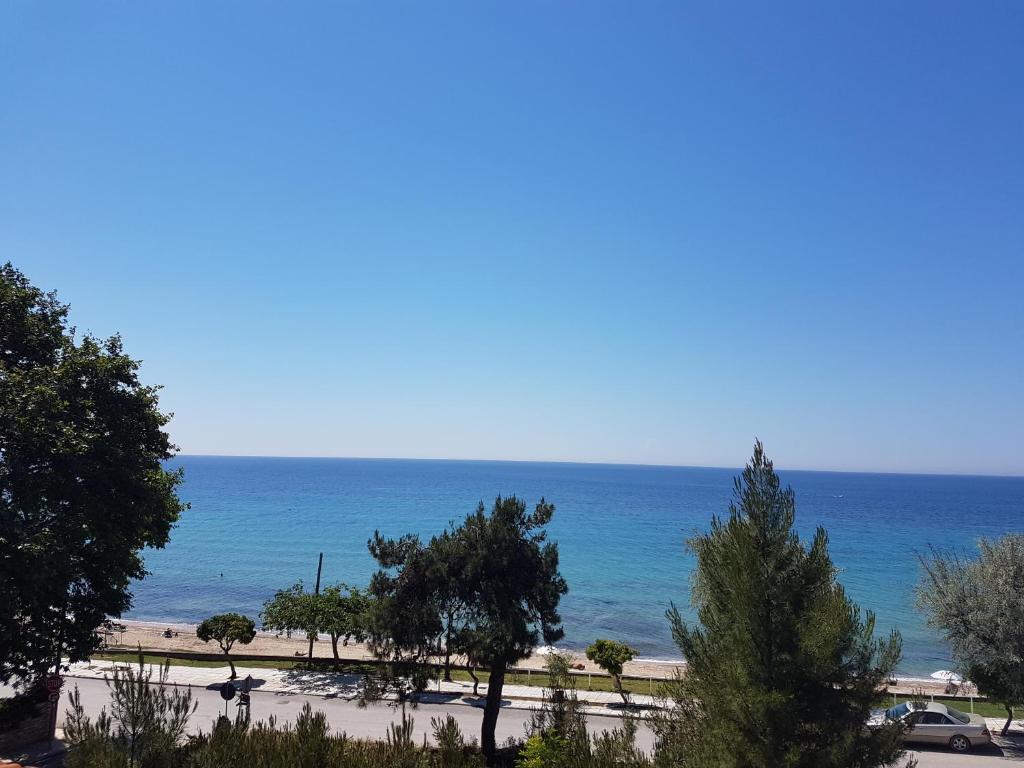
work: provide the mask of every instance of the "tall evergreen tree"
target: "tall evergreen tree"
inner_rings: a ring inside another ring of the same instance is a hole
[[[885,639],[874,639],[875,618],[870,612],[864,617],[836,580],[836,569],[827,552],[827,534],[820,527],[808,547],[794,531],[795,500],[792,489],[783,487],[758,441],[752,459],[735,483],[735,497],[726,520],[713,518],[710,532],[688,541],[698,563],[691,594],[699,623],[687,624],[674,605],[668,613],[675,639],[688,663],[686,674],[676,681],[673,692],[691,721],[685,727],[663,728],[662,736],[682,741],[672,751],[685,756],[686,765],[765,768],[861,768],[894,764],[903,753],[900,724],[868,729],[865,724],[900,656],[901,640],[895,630]]]

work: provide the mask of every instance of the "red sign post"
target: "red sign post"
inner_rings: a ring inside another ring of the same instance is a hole
[[[58,674],[50,674],[45,678],[45,683],[48,693],[50,712],[49,735],[50,740],[54,741],[59,707],[60,692],[63,684],[63,678]]]

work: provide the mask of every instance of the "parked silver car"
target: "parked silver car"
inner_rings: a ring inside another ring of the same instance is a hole
[[[887,709],[873,712],[869,725],[880,725],[886,721],[902,720],[910,726],[904,741],[931,744],[945,744],[955,751],[964,752],[972,747],[991,743],[991,736],[984,718],[976,714],[967,714],[944,704],[907,701]]]

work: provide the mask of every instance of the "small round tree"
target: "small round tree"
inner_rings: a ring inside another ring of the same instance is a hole
[[[256,632],[254,620],[236,613],[227,613],[213,616],[203,621],[198,627],[196,633],[198,638],[204,642],[217,641],[229,664],[231,671],[230,679],[235,679],[237,675],[234,665],[229,653],[235,643],[248,644],[254,639]]]
[[[623,643],[614,640],[598,639],[586,649],[586,657],[611,675],[616,690],[623,699],[624,703],[629,704],[629,693],[623,689],[621,678],[624,664],[634,659],[636,653],[634,649]]]

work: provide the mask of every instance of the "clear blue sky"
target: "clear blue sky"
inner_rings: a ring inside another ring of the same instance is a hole
[[[781,467],[1024,474],[1024,2],[572,3],[47,3],[11,0],[0,11],[0,255],[70,302],[79,329],[122,334],[149,382],[163,384],[173,437],[185,453],[489,458],[740,465],[759,435]]]

